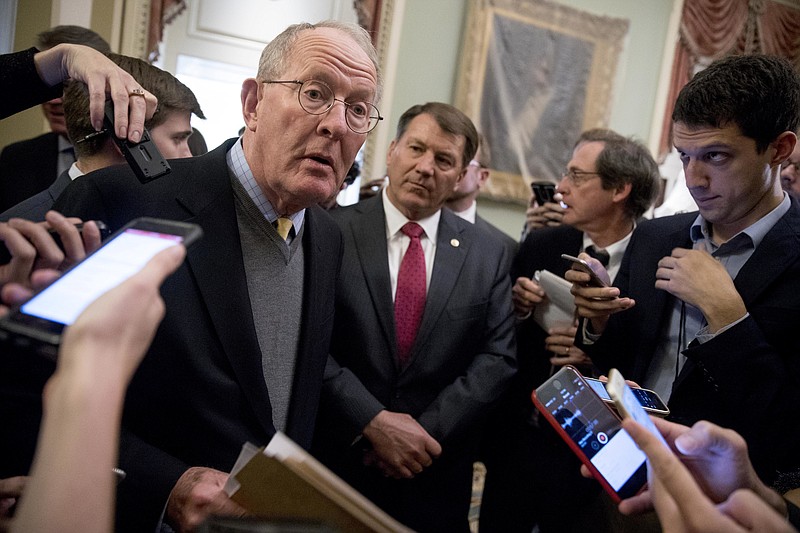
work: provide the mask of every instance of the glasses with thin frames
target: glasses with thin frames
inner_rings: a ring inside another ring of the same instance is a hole
[[[368,102],[347,102],[341,99],[335,98],[333,91],[328,85],[323,82],[315,80],[270,80],[262,82],[268,84],[294,84],[299,86],[298,95],[298,101],[302,109],[311,115],[321,115],[329,111],[333,106],[335,101],[341,102],[345,107],[345,117],[348,127],[356,133],[364,134],[369,132],[376,127],[379,121],[384,120],[376,106]]]
[[[562,178],[568,178],[571,183],[575,186],[578,187],[590,180],[592,176],[601,176],[598,172],[583,171],[572,169],[567,169],[561,172]]]

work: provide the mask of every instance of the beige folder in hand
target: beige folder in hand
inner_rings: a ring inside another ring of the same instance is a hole
[[[392,518],[319,462],[285,435],[278,432],[266,448],[259,449],[248,443],[244,447],[232,471],[225,489],[234,501],[257,516],[277,520],[301,520],[329,525],[341,531],[356,532],[410,532],[411,530]]]

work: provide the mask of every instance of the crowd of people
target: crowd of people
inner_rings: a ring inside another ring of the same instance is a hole
[[[244,442],[262,445],[282,431],[400,522],[417,531],[468,531],[474,461],[488,467],[480,514],[480,531],[624,531],[626,515],[645,516],[636,526],[676,531],[794,531],[800,524],[799,509],[769,486],[799,468],[793,419],[800,406],[799,345],[790,332],[800,310],[794,287],[800,278],[800,209],[795,198],[799,159],[800,76],[786,59],[764,56],[735,56],[716,61],[680,90],[673,113],[673,139],[698,211],[646,220],[662,184],[657,163],[642,143],[606,129],[587,130],[577,139],[557,187],[557,201],[530,207],[520,244],[477,215],[476,197],[489,176],[491,150],[467,115],[448,103],[415,104],[402,114],[386,156],[386,178],[358,205],[327,210],[353,169],[357,153],[380,117],[382,79],[378,57],[367,32],[354,24],[328,21],[291,25],[263,49],[256,76],[241,85],[243,132],[202,156],[190,152],[191,114],[204,118],[193,92],[171,75],[142,61],[67,41],[0,57],[1,119],[25,107],[63,97],[64,130],[77,158],[26,197],[4,207],[0,231],[9,259],[0,269],[3,303],[14,306],[100,246],[99,220],[113,231],[142,216],[194,222],[205,236],[188,250],[170,246],[127,281],[99,298],[67,329],[55,364],[9,344],[0,358],[0,518],[11,531],[193,531],[212,515],[248,515],[223,489]],[[596,377],[617,368],[670,403],[669,420],[655,420],[668,448],[634,421],[621,423],[648,457],[648,485],[612,509],[595,480],[532,407],[530,392],[566,363]],[[111,135],[138,142],[145,127],[170,163],[170,174],[143,185],[127,165]],[[533,273],[548,269],[571,282],[576,320],[544,330],[532,315],[549,297]],[[584,258],[608,286],[596,288],[562,253]],[[105,98],[114,102],[115,132],[102,129]],[[12,188],[18,177],[0,171],[0,184]]]

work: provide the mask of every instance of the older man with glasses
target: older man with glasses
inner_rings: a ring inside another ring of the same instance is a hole
[[[584,132],[578,140],[557,188],[564,206],[563,225],[531,231],[523,243],[511,269],[514,307],[519,320],[517,329],[519,372],[498,412],[485,459],[488,470],[481,513],[481,531],[529,532],[538,521],[541,531],[574,530],[579,520],[594,519],[586,513],[575,513],[599,492],[595,483],[581,479],[578,471],[579,463],[548,426],[539,428],[531,424],[532,408],[530,392],[543,382],[553,370],[566,364],[578,366],[586,373],[592,374],[591,360],[573,344],[576,332],[575,324],[565,324],[545,330],[531,316],[537,305],[546,305],[547,294],[535,277],[535,272],[545,269],[561,277],[571,265],[560,254],[576,255],[582,251],[592,254],[606,264],[611,278],[615,276],[637,221],[653,202],[660,178],[657,165],[645,146],[609,130],[597,129]]]
[[[135,216],[147,215],[196,222],[204,228],[205,238],[189,252],[185,265],[163,286],[167,314],[150,350],[131,385],[123,425],[120,466],[128,474],[119,491],[118,530],[153,531],[164,508],[166,521],[179,531],[194,528],[209,514],[242,513],[221,489],[244,441],[264,446],[278,429],[303,446],[310,446],[333,323],[334,288],[340,264],[342,237],[337,227],[317,204],[333,195],[341,185],[367,135],[381,118],[376,106],[381,86],[376,53],[365,30],[353,25],[328,21],[290,26],[263,50],[256,78],[244,80],[241,93],[245,131],[240,139],[232,139],[202,157],[173,161],[171,175],[142,186],[130,172],[115,169],[87,176],[66,190],[56,206],[65,213],[80,213],[116,228]]]

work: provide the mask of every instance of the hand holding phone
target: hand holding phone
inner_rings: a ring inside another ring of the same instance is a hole
[[[608,287],[609,283],[602,279],[598,275],[585,260],[579,258],[568,254],[561,254],[562,259],[572,262],[572,268],[586,273],[590,275],[589,285],[595,287]]]
[[[533,392],[532,399],[537,408],[616,502],[634,496],[643,488],[646,480],[646,457],[621,426],[619,418],[591,389],[579,372],[572,366],[566,365]]]
[[[669,449],[669,445],[654,424],[650,417],[638,401],[631,388],[625,381],[620,372],[616,369],[612,368],[609,374],[609,380],[606,388],[610,396],[615,402],[617,410],[623,418],[631,418],[644,427],[653,434]]]
[[[148,130],[144,127],[140,142],[133,143],[126,139],[119,139],[115,133],[113,104],[111,100],[106,100],[104,124],[105,128],[120,150],[141,183],[147,183],[170,172],[171,168],[160,152],[151,138]]]
[[[110,238],[102,247],[74,266],[53,283],[37,293],[31,299],[0,319],[0,340],[8,340],[22,347],[31,347],[43,354],[53,357],[57,352],[64,329],[71,324],[85,308],[104,293],[120,284],[137,272],[159,251],[179,243],[189,246],[203,234],[201,228],[195,224],[148,218],[141,218],[131,222]]]
[[[630,387],[632,392],[639,404],[646,411],[651,414],[662,417],[669,415],[669,409],[665,403],[656,392],[648,389],[634,387]],[[597,379],[585,377],[586,381],[603,401],[615,407],[617,402],[609,395],[607,388],[607,384]]]

